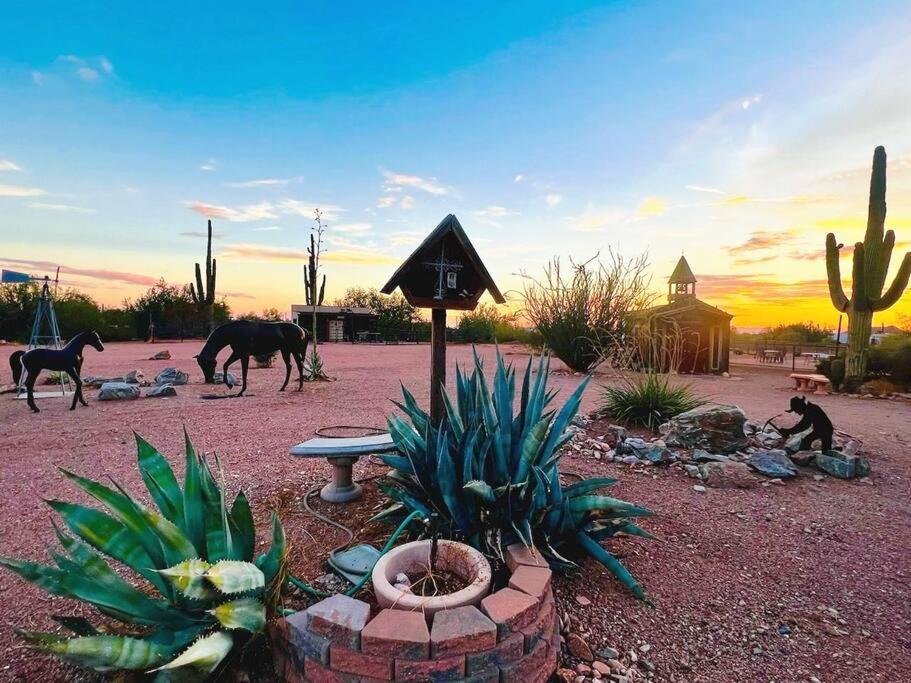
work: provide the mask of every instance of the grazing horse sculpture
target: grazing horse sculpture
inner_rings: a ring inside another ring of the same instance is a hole
[[[37,348],[26,352],[22,357],[21,363],[25,373],[25,385],[27,392],[27,402],[32,411],[36,413],[40,412],[34,401],[33,388],[42,369],[66,372],[73,380],[76,388],[70,410],[75,410],[77,399],[84,406],[89,406],[83,397],[82,390],[81,370],[83,362],[83,350],[88,344],[100,352],[105,350],[97,331],[77,333],[62,349]]]
[[[26,352],[22,350],[17,350],[9,357],[9,363],[12,374],[14,386],[18,387],[19,385],[22,373],[22,357]]]
[[[299,373],[299,390],[302,389],[304,378],[303,369],[309,338],[308,334],[296,324],[284,322],[263,322],[240,320],[221,325],[210,334],[203,349],[196,357],[207,383],[214,383],[214,373],[217,364],[216,360],[218,352],[226,346],[230,346],[232,352],[223,365],[223,371],[226,384],[228,384],[228,368],[234,362],[240,359],[242,370],[242,389],[236,396],[242,396],[247,388],[247,373],[250,356],[280,352],[286,367],[286,376],[280,391],[284,391],[290,379],[291,367],[291,356],[295,360]]]

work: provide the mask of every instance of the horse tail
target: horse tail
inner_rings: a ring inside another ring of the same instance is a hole
[[[18,386],[20,382],[23,368],[22,359],[25,354],[25,351],[19,350],[10,355],[9,362],[12,373],[14,385]]]

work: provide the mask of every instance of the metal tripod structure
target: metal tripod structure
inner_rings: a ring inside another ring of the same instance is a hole
[[[28,344],[28,350],[39,348],[48,348],[59,349],[63,346],[50,289],[51,282],[48,276],[44,276],[43,282],[36,312]],[[60,378],[61,395],[65,396],[73,391],[70,378],[65,373],[61,373]],[[25,394],[25,384],[26,375],[23,371],[17,391],[19,396]],[[59,278],[59,269],[54,281],[55,287]],[[44,332],[46,327],[48,331],[46,335]]]

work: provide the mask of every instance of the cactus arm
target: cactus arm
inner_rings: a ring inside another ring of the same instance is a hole
[[[324,274],[319,292],[318,299],[317,298],[318,305],[322,305],[324,298],[326,282],[326,275]]]
[[[869,303],[870,299],[866,294],[866,275],[865,254],[866,250],[863,243],[859,242],[855,244],[853,257],[852,284],[852,302],[854,310],[865,310]]]
[[[897,303],[908,286],[911,275],[911,252],[905,254],[902,262],[889,289],[873,303],[874,310],[881,311],[891,307]]]
[[[839,311],[845,312],[849,305],[849,301],[844,291],[841,279],[839,253],[834,234],[828,233],[826,240],[826,263],[830,296],[833,304]]]
[[[195,299],[194,299],[196,303],[203,303],[206,295],[205,294],[203,287],[200,264],[196,262],[195,266],[196,288]]]
[[[215,297],[216,268],[216,259],[212,259],[211,276],[208,285],[208,291],[207,293],[208,303],[214,303]]]
[[[883,239],[884,226],[886,215],[886,153],[884,147],[880,146],[875,149],[871,177],[867,228],[865,241],[868,245],[872,238],[881,243]]]

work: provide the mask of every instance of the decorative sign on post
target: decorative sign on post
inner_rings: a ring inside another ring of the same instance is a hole
[[[381,290],[385,294],[390,294],[398,287],[408,302],[417,307],[432,309],[431,416],[435,424],[441,420],[444,410],[442,397],[445,384],[446,322],[446,309],[473,310],[484,292],[488,290],[496,303],[505,303],[505,299],[482,262],[455,215],[449,214],[431,233],[399,268]]]

